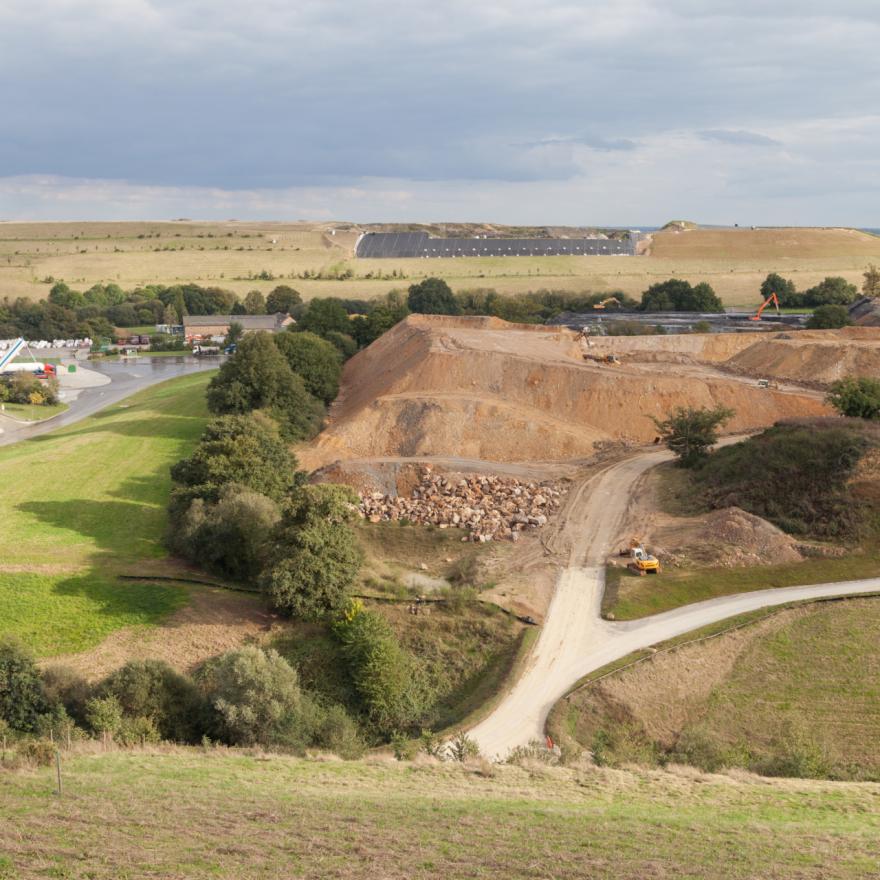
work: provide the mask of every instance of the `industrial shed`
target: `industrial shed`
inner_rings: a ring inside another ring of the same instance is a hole
[[[423,232],[409,233],[365,233],[358,241],[355,254],[359,258],[432,258],[500,256],[615,255],[634,255],[638,233],[628,233],[625,239],[595,238],[497,238],[479,237],[457,238],[442,238],[432,237]]]

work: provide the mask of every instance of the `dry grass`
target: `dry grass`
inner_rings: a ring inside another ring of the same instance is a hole
[[[65,762],[65,796],[53,796],[52,769],[7,773],[0,777],[0,875],[8,880],[53,877],[117,880],[122,877],[203,878],[436,878],[616,878],[769,878],[797,880],[877,877],[876,842],[880,827],[876,787],[785,782],[773,784],[701,774],[503,767],[488,776],[477,767],[369,762],[308,761],[237,753],[161,750],[76,757]]]
[[[243,294],[253,288],[266,292],[280,282],[291,283],[306,295],[370,298],[433,274],[446,278],[454,289],[493,287],[506,294],[546,288],[582,291],[621,291],[638,296],[649,284],[673,276],[711,283],[728,305],[756,305],[760,283],[769,272],[778,271],[793,278],[800,287],[808,287],[831,273],[859,283],[866,263],[880,261],[880,238],[846,230],[704,230],[656,235],[651,256],[636,258],[580,257],[537,257],[453,259],[352,260],[358,230],[326,224],[256,223],[174,223],[130,223],[0,224],[0,296],[44,297],[48,290],[47,277],[62,278],[73,286],[86,287],[100,281],[116,281],[126,288],[149,283],[195,282],[220,285]],[[356,276],[349,280],[305,280],[298,277],[305,271],[332,274],[333,269],[350,269]],[[256,279],[263,270],[275,276],[274,280]],[[404,278],[390,278],[393,271]]]

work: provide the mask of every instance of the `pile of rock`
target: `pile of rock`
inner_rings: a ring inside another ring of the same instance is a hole
[[[479,542],[505,539],[516,540],[521,532],[542,527],[561,504],[565,491],[558,482],[524,482],[516,479],[485,475],[443,476],[426,467],[421,470],[419,481],[408,498],[379,492],[362,492],[360,509],[363,516],[373,522],[406,520],[418,524],[431,524],[442,528],[461,528],[470,533],[461,540]]]

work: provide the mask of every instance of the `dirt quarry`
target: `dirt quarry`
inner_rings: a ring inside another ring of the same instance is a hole
[[[862,328],[782,334],[765,333],[599,338],[584,349],[574,333],[564,328],[509,324],[498,319],[412,315],[346,363],[340,397],[331,409],[328,426],[311,446],[300,453],[303,464],[311,469],[350,459],[452,457],[499,462],[556,462],[586,459],[607,443],[647,443],[657,435],[651,416],[662,418],[675,406],[727,406],[737,413],[725,428],[732,433],[758,429],[787,417],[829,414],[818,385],[849,374],[880,373],[880,329]],[[616,354],[620,364],[606,364],[584,359],[584,351],[591,355]],[[759,386],[758,378],[779,379],[768,388]]]

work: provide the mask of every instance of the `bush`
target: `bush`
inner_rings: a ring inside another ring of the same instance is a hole
[[[828,304],[846,305],[855,301],[858,296],[858,289],[842,277],[836,276],[834,277],[827,277],[817,285],[804,292],[803,301],[806,306],[820,306]]]
[[[327,710],[316,732],[315,744],[347,760],[352,760],[362,757],[365,750],[365,745],[356,722],[351,718],[342,706],[334,705]]]
[[[421,716],[423,709],[419,687],[417,670],[411,658],[402,647],[386,619],[378,614],[364,610],[359,603],[353,603],[346,614],[334,625],[334,631],[342,646],[342,651],[366,715],[379,733],[389,735],[397,731],[411,729]]]
[[[199,673],[199,681],[206,698],[215,711],[218,738],[232,745],[284,745],[295,748],[303,748],[312,740],[313,732],[305,721],[303,710],[303,698],[297,673],[276,651],[251,646],[229,652],[207,663]]]
[[[274,607],[292,616],[309,619],[319,618],[341,608],[358,573],[362,560],[362,551],[349,524],[355,516],[357,497],[349,487],[321,484],[303,487],[285,506],[281,520],[272,537],[273,548],[267,568],[261,578],[261,584]]]
[[[357,341],[350,335],[334,331],[330,331],[326,333],[324,338],[335,347],[344,361],[347,360],[357,353],[358,347]]]
[[[735,415],[733,411],[724,407],[696,409],[691,407],[679,407],[665,420],[652,419],[666,445],[678,458],[680,466],[693,467],[707,456],[709,450],[717,441],[718,428]]]
[[[105,738],[112,738],[122,725],[123,713],[119,700],[113,695],[105,697],[97,697],[90,699],[86,705],[86,721],[94,733],[101,735]]]
[[[114,738],[120,745],[128,747],[156,743],[162,740],[161,734],[152,718],[140,716],[136,717],[125,716],[122,720]]]
[[[849,317],[848,309],[843,305],[821,305],[816,308],[813,313],[807,321],[806,326],[809,329],[838,329],[851,324]]]
[[[281,517],[278,505],[269,497],[234,484],[229,484],[221,490],[219,500],[213,504],[201,498],[194,498],[185,512],[175,517],[174,526],[169,535],[169,546],[184,557],[221,576],[243,581],[257,577],[265,565],[271,532]]]
[[[33,658],[18,642],[5,636],[0,641],[0,720],[4,721],[14,730],[21,732],[31,732],[35,730],[41,715],[48,711],[50,707],[45,695],[39,671]]]
[[[76,671],[68,667],[60,665],[53,665],[46,668],[42,671],[43,690],[49,705],[59,704],[64,707],[69,716],[79,724],[85,724],[86,703],[94,695],[92,686]]]
[[[341,371],[341,358],[339,352],[334,344],[309,331],[295,333],[287,332],[279,334],[275,337],[275,343],[286,359],[292,371],[301,377],[309,393],[328,404],[337,396]],[[343,336],[337,332],[335,336]]]
[[[18,754],[28,763],[34,766],[41,767],[51,766],[55,762],[56,758],[57,747],[51,741],[40,739],[32,739],[25,741],[18,745],[17,750]]]
[[[827,400],[842,416],[872,420],[880,420],[880,380],[866,377],[858,378],[849,377],[832,383]]]
[[[129,661],[106,678],[98,689],[100,695],[116,701],[131,731],[149,721],[162,739],[190,743],[198,742],[202,732],[201,726],[204,720],[204,705],[198,690],[191,680],[177,672],[161,660]],[[144,735],[153,735],[147,730],[141,730]]]

